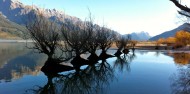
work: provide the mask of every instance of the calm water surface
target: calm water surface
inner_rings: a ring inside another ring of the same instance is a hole
[[[53,92],[57,94],[79,93],[80,94],[139,94],[190,94],[190,67],[189,63],[190,59],[190,54],[186,53],[169,53],[165,52],[136,50],[135,53],[130,53],[127,55],[123,55],[119,57],[110,58],[105,61],[100,61],[97,65],[92,67],[88,66],[83,66],[82,69],[84,70],[77,74],[73,71],[65,72],[59,74],[62,76],[52,78],[51,80],[42,72],[40,70],[47,58],[43,55],[34,53],[34,51],[26,48],[24,43],[0,43],[0,94],[41,94],[40,92],[48,90]],[[114,53],[114,50],[111,50],[107,53]]]

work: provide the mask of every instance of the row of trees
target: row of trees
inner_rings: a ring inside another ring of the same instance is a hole
[[[88,20],[87,18],[85,22],[79,21],[75,21],[75,22],[71,19],[67,19],[63,23],[59,24],[58,25],[56,21],[52,21],[44,17],[43,12],[41,13],[37,12],[39,13],[36,15],[30,15],[29,22],[27,26],[30,38],[34,41],[34,45],[30,48],[35,49],[41,53],[43,53],[47,55],[49,60],[53,60],[58,62],[55,63],[58,64],[61,62],[66,61],[74,57],[73,61],[71,62],[75,68],[84,64],[88,64],[90,63],[84,59],[80,57],[82,53],[83,54],[86,53],[90,53],[89,60],[92,60],[95,62],[100,59],[101,59],[112,56],[113,55],[109,55],[105,53],[115,42],[117,46],[119,54],[115,54],[119,57],[122,53],[122,49],[123,51],[128,53],[129,46],[135,47],[136,41],[131,41],[131,39],[129,35],[125,36],[123,36],[112,30],[107,28],[105,25],[101,26],[101,27],[93,22],[93,20],[90,13]],[[96,54],[96,50],[97,50],[101,48],[102,52],[99,57]],[[83,63],[83,64],[79,64],[78,61],[84,62]],[[94,63],[92,61],[89,61],[92,63]]]

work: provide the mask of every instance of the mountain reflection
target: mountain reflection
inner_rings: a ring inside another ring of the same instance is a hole
[[[0,68],[1,68],[6,64],[8,63],[6,62],[18,56],[22,55],[26,53],[26,49],[25,51],[23,44],[22,46],[15,43],[1,43],[0,50],[0,61],[1,59],[0,64]]]
[[[15,43],[3,43],[3,44],[0,48],[0,80],[5,80],[3,81],[9,82],[13,79],[17,79],[27,74],[33,75],[37,75],[40,71],[40,70],[43,65],[43,63],[40,63],[44,60],[41,55],[35,54],[33,53],[25,48],[24,44],[19,44],[19,45]]]
[[[82,69],[78,72],[76,72],[72,71],[60,74],[46,75],[48,79],[48,80],[47,84],[43,87],[38,87],[37,89],[33,89],[27,90],[26,94],[27,93],[42,94],[99,94],[104,92],[106,86],[107,87],[108,87],[110,82],[114,79],[114,73],[113,69],[110,65],[110,64],[105,61],[107,60],[102,60],[102,61],[95,65],[87,66],[86,68]]]

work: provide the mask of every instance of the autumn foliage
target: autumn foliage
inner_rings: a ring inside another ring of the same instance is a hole
[[[175,63],[182,65],[184,65],[189,64],[190,58],[190,54],[188,53],[183,53],[177,54],[179,53],[174,53],[173,55]]]
[[[186,31],[182,30],[180,31],[178,31],[175,35],[174,37],[169,37],[165,39],[166,38],[161,38],[156,42],[159,44],[166,44],[168,46],[174,46],[175,48],[187,46],[189,43],[190,45],[190,33]]]
[[[176,40],[176,44],[178,47],[182,47],[185,46],[190,43],[190,33],[186,31],[180,30],[182,31],[177,32],[175,35]]]
[[[174,37],[170,37],[165,39],[164,38],[160,38],[157,42],[160,44],[167,44],[168,46],[172,44],[176,43],[176,38]]]

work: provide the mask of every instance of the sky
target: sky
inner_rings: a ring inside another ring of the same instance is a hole
[[[179,15],[177,12],[178,9],[176,7],[171,1],[167,0],[18,0],[20,1],[24,4],[28,5],[32,5],[32,4],[42,8],[52,9],[56,9],[64,12],[69,15],[78,17],[79,18],[83,20],[87,17],[88,17],[89,12],[89,8],[94,19],[94,22],[100,24],[100,25],[105,24],[107,27],[112,29],[122,34],[127,34],[133,32],[139,32],[143,31],[147,32],[152,36],[154,36],[166,31],[171,30],[182,24],[177,16]]]

